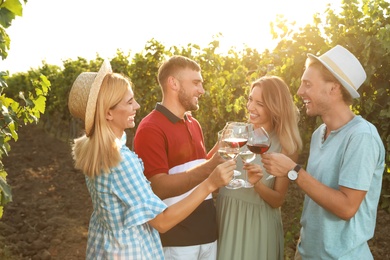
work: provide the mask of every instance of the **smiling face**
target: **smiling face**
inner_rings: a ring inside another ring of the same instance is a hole
[[[306,108],[307,115],[312,116],[322,116],[326,114],[332,107],[332,103],[330,97],[330,92],[335,83],[330,81],[325,81],[319,69],[313,66],[308,66],[302,76],[301,80],[301,84],[297,92],[298,95],[302,98]]]
[[[252,88],[252,89],[249,95],[248,101],[247,103],[247,107],[249,114],[249,121],[257,128],[261,126],[265,127],[266,129],[270,129],[272,124],[270,116],[270,113],[268,109],[265,105],[263,97],[263,93],[262,86],[257,85]]]
[[[135,127],[134,119],[136,114],[136,110],[137,110],[141,107],[134,98],[134,94],[130,87],[129,87],[126,92],[121,101],[117,104],[109,109],[106,118],[111,128],[116,136],[120,138],[123,133],[124,129]]]
[[[185,111],[195,111],[199,109],[198,98],[205,92],[203,86],[203,80],[200,71],[196,71],[188,68],[189,69],[182,70],[175,79],[178,86],[178,95],[179,103],[181,104]]]

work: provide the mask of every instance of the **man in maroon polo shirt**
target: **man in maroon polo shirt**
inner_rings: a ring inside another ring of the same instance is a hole
[[[204,143],[203,133],[199,122],[191,116],[191,111],[199,110],[198,99],[204,92],[200,66],[194,60],[178,55],[170,58],[161,65],[158,72],[158,79],[163,95],[161,103],[157,103],[155,109],[148,114],[139,124],[134,141],[134,149],[144,163],[146,177],[150,180],[153,190],[168,206],[185,197],[201,182],[209,175],[218,164],[224,161],[219,155],[211,156],[215,153],[213,148],[207,155]],[[166,259],[203,259],[212,260],[216,259],[217,234],[216,213],[211,193],[205,200],[190,216],[166,233],[160,234]]]

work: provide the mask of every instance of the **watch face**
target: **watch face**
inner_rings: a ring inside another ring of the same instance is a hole
[[[292,170],[293,171],[289,171],[288,174],[288,178],[291,180],[296,180],[298,176],[298,173],[296,171]]]

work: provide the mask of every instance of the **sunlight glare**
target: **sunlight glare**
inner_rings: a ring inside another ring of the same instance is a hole
[[[237,1],[228,1],[216,0],[212,1],[200,0],[186,4],[181,0],[172,0],[160,1],[156,0],[142,1],[113,0],[109,2],[101,0],[70,0],[66,1],[56,0],[37,0],[26,2],[23,17],[17,17],[7,31],[11,39],[11,47],[7,60],[0,62],[0,71],[8,70],[12,73],[18,71],[24,71],[41,66],[44,59],[48,64],[62,65],[62,60],[80,57],[88,59],[95,59],[97,54],[102,57],[114,57],[118,48],[124,52],[133,54],[141,52],[149,40],[154,39],[161,43],[167,48],[173,46],[186,46],[190,44],[196,44],[203,48],[207,46],[217,34],[221,33],[222,37],[217,38],[220,42],[220,52],[222,53],[233,47],[239,50],[245,46],[258,49],[261,53],[266,47],[272,49],[274,45],[270,33],[270,22],[275,20],[277,14],[282,14],[290,21],[296,21],[298,26],[302,26],[312,21],[313,14],[317,12],[324,12],[327,2],[340,5],[342,0],[315,1],[309,0],[302,0],[292,1],[288,0],[262,1],[245,0]]]

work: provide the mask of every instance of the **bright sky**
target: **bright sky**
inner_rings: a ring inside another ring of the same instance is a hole
[[[313,13],[324,13],[327,3],[331,3],[333,7],[340,6],[342,0],[274,0],[270,1],[250,0],[229,1],[225,0],[199,0],[195,1],[179,0],[28,0],[24,8],[22,17],[17,17],[7,31],[11,39],[11,44],[7,59],[0,62],[0,71],[25,72],[31,68],[37,68],[41,66],[44,59],[48,64],[62,65],[63,60],[80,58],[95,59],[97,52],[101,57],[108,58],[116,57],[116,50],[120,49],[126,53],[134,54],[143,50],[147,41],[154,39],[162,43],[165,47],[178,46],[184,46],[191,43],[206,47],[218,33],[222,33],[220,40],[221,50],[226,50],[234,46],[239,50],[245,45],[260,51],[274,46],[270,32],[270,22],[275,20],[277,14],[282,14],[290,21],[296,21],[299,26],[312,22]]]

